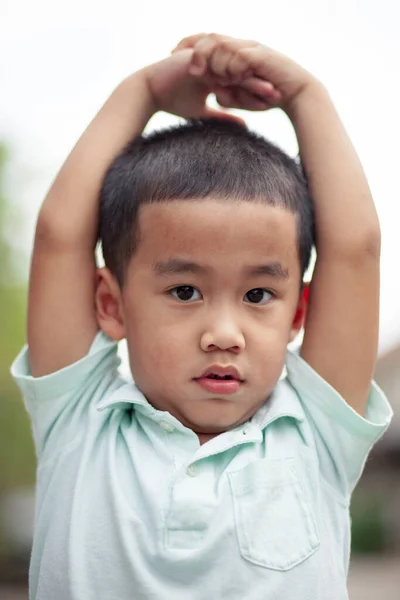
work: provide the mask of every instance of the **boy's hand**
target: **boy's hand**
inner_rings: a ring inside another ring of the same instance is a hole
[[[254,41],[242,40],[215,34],[197,34],[183,39],[172,53],[179,53],[190,48],[193,52],[189,69],[189,73],[200,78],[210,76],[217,82],[215,90],[219,104],[226,107],[250,109],[247,105],[247,82],[252,80],[253,84],[252,94],[260,98],[267,104],[267,108],[278,106],[284,110],[288,110],[292,102],[315,78],[303,68],[287,57],[273,50]],[[254,80],[258,80],[270,85],[270,89],[265,88],[261,93],[255,90]]]
[[[185,48],[174,52],[170,57],[149,66],[142,70],[154,103],[154,110],[162,110],[185,118],[218,117],[228,118],[243,121],[239,118],[224,112],[211,109],[205,104],[209,93],[215,93],[220,101],[221,84],[219,77],[215,77],[209,70],[201,75],[194,75],[189,72],[194,56],[194,51],[190,48]],[[223,87],[222,92],[230,94],[233,102],[218,102],[226,108],[238,107],[249,110],[265,110],[271,107],[274,101],[272,85],[260,78],[251,75],[246,77],[242,77],[240,82]]]

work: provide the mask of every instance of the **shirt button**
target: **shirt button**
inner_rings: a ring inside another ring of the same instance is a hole
[[[161,421],[160,424],[161,427],[166,431],[170,433],[172,433],[175,429],[175,428],[172,424],[167,422],[168,421]]]
[[[197,472],[196,466],[194,465],[190,465],[187,469],[187,475],[188,475],[192,477],[196,476]]]

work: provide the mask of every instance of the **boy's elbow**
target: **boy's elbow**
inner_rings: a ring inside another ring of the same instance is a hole
[[[354,243],[350,245],[350,256],[354,256],[358,262],[358,260],[373,260],[380,261],[381,245],[381,234],[379,222],[370,227],[361,235],[354,239]]]
[[[358,222],[352,222],[349,231],[350,235],[349,244],[349,254],[357,259],[365,259],[380,260],[381,244],[381,233],[379,219],[375,208],[373,205],[370,211],[365,213],[365,218],[363,213],[361,213]]]
[[[35,233],[35,247],[46,248],[50,248],[54,251],[60,249],[65,249],[68,245],[68,236],[66,229],[57,217],[57,215],[52,215],[47,211],[41,210],[37,219]]]
[[[76,250],[89,247],[91,249],[95,246],[96,242],[97,224],[92,224],[85,232],[85,228],[63,209],[58,209],[44,204],[40,211],[36,222],[35,237],[35,245],[41,247],[50,248],[54,251]]]
[[[369,226],[362,231],[355,229],[350,230],[348,234],[340,236],[334,240],[325,240],[324,244],[317,244],[317,253],[319,258],[326,257],[332,257],[348,263],[352,263],[358,265],[368,262],[375,261],[379,263],[381,250],[381,235],[379,223]]]

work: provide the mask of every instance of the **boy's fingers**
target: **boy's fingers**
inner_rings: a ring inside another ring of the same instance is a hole
[[[241,54],[247,49],[253,48],[260,44],[250,40],[243,40],[236,44],[235,52],[231,52],[230,60],[227,65],[227,76],[232,81],[237,83],[250,76],[253,72],[248,60]]]
[[[225,52],[232,53],[231,45],[235,43],[241,43],[241,41],[225,36],[214,34],[210,34],[200,39],[193,48],[194,54],[192,62],[193,64],[193,70],[188,72],[194,75],[202,75],[207,67],[209,66],[209,62],[215,50],[219,48],[223,54]]]
[[[275,105],[281,100],[281,94],[271,83],[258,77],[252,76],[245,79],[238,84],[233,84],[229,81],[212,74],[207,71],[204,76],[205,81],[210,90],[214,93],[221,93],[225,103],[230,106],[233,98],[232,93],[234,94],[239,90],[245,90],[251,97],[255,97],[263,102],[266,102],[270,105]]]
[[[218,87],[215,91],[215,95],[218,102],[223,108],[236,108],[255,111],[258,110],[268,110],[274,106],[269,101],[258,98],[245,90],[238,87],[232,88]]]
[[[236,93],[236,97],[238,101],[244,109],[248,110],[257,111],[261,111],[269,109],[273,107],[271,103],[267,99],[259,98],[243,89],[239,88]]]
[[[208,68],[217,75],[222,78],[225,78],[232,83],[237,83],[242,80],[243,76],[248,73],[249,69],[248,68],[241,72],[236,72],[234,78],[229,70],[229,65],[232,59],[239,50],[243,48],[253,47],[259,44],[258,43],[250,40],[238,40],[226,37],[218,40],[210,57],[208,63]]]
[[[228,72],[227,67],[231,58],[231,52],[225,50],[223,46],[221,47],[217,47],[210,57],[208,67],[215,76],[221,79],[227,79]]]
[[[238,77],[247,72],[254,72],[254,67],[252,59],[254,58],[256,48],[261,45],[255,43],[251,46],[241,47],[232,57],[228,65],[228,71],[231,77],[234,79]]]
[[[249,105],[248,110],[262,110],[275,105],[281,99],[281,95],[271,82],[255,75],[256,70],[259,65],[259,57],[256,48],[265,48],[257,42],[250,40],[240,40],[221,35],[200,33],[183,39],[178,45],[174,51],[181,51],[190,48],[193,53],[191,63],[188,70],[191,75],[203,78],[214,93],[217,86],[221,87],[219,94],[223,106],[237,107],[242,101]],[[221,92],[223,87],[229,88],[229,92]],[[232,87],[239,87],[233,91]]]
[[[206,69],[209,59],[218,43],[218,41],[215,37],[211,36],[206,36],[198,41],[193,49],[193,53],[192,64],[188,72],[193,75],[202,75]]]
[[[184,38],[179,42],[177,46],[173,49],[171,53],[173,53],[180,50],[188,48],[192,48],[196,45],[199,40],[207,36],[209,34],[204,33],[201,33],[193,35]]]
[[[226,88],[217,86],[214,91],[216,99],[219,105],[225,108],[241,108],[235,104],[235,100],[234,95],[231,89]]]
[[[244,90],[255,96],[270,103],[276,102],[280,100],[281,96],[280,92],[273,86],[273,84],[258,77],[253,76],[248,78],[244,80],[240,83],[240,89]]]

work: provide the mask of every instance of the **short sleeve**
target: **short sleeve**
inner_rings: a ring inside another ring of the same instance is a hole
[[[339,393],[314,371],[308,363],[295,353],[288,352],[286,362],[288,380],[299,396],[305,415],[314,435],[315,445],[322,474],[328,482],[343,496],[348,499],[355,487],[361,475],[368,456],[373,446],[389,427],[393,414],[390,404],[378,386],[372,380],[365,417],[361,416],[341,397]]]
[[[25,406],[31,419],[36,452],[39,462],[53,456],[67,447],[69,443],[79,438],[84,432],[87,424],[90,407],[94,401],[104,396],[112,383],[116,383],[119,375],[118,370],[120,360],[117,354],[118,344],[100,330],[96,335],[87,355],[78,361],[54,373],[36,378],[31,375],[29,360],[29,347],[25,345],[11,366],[11,374],[22,394]]]

